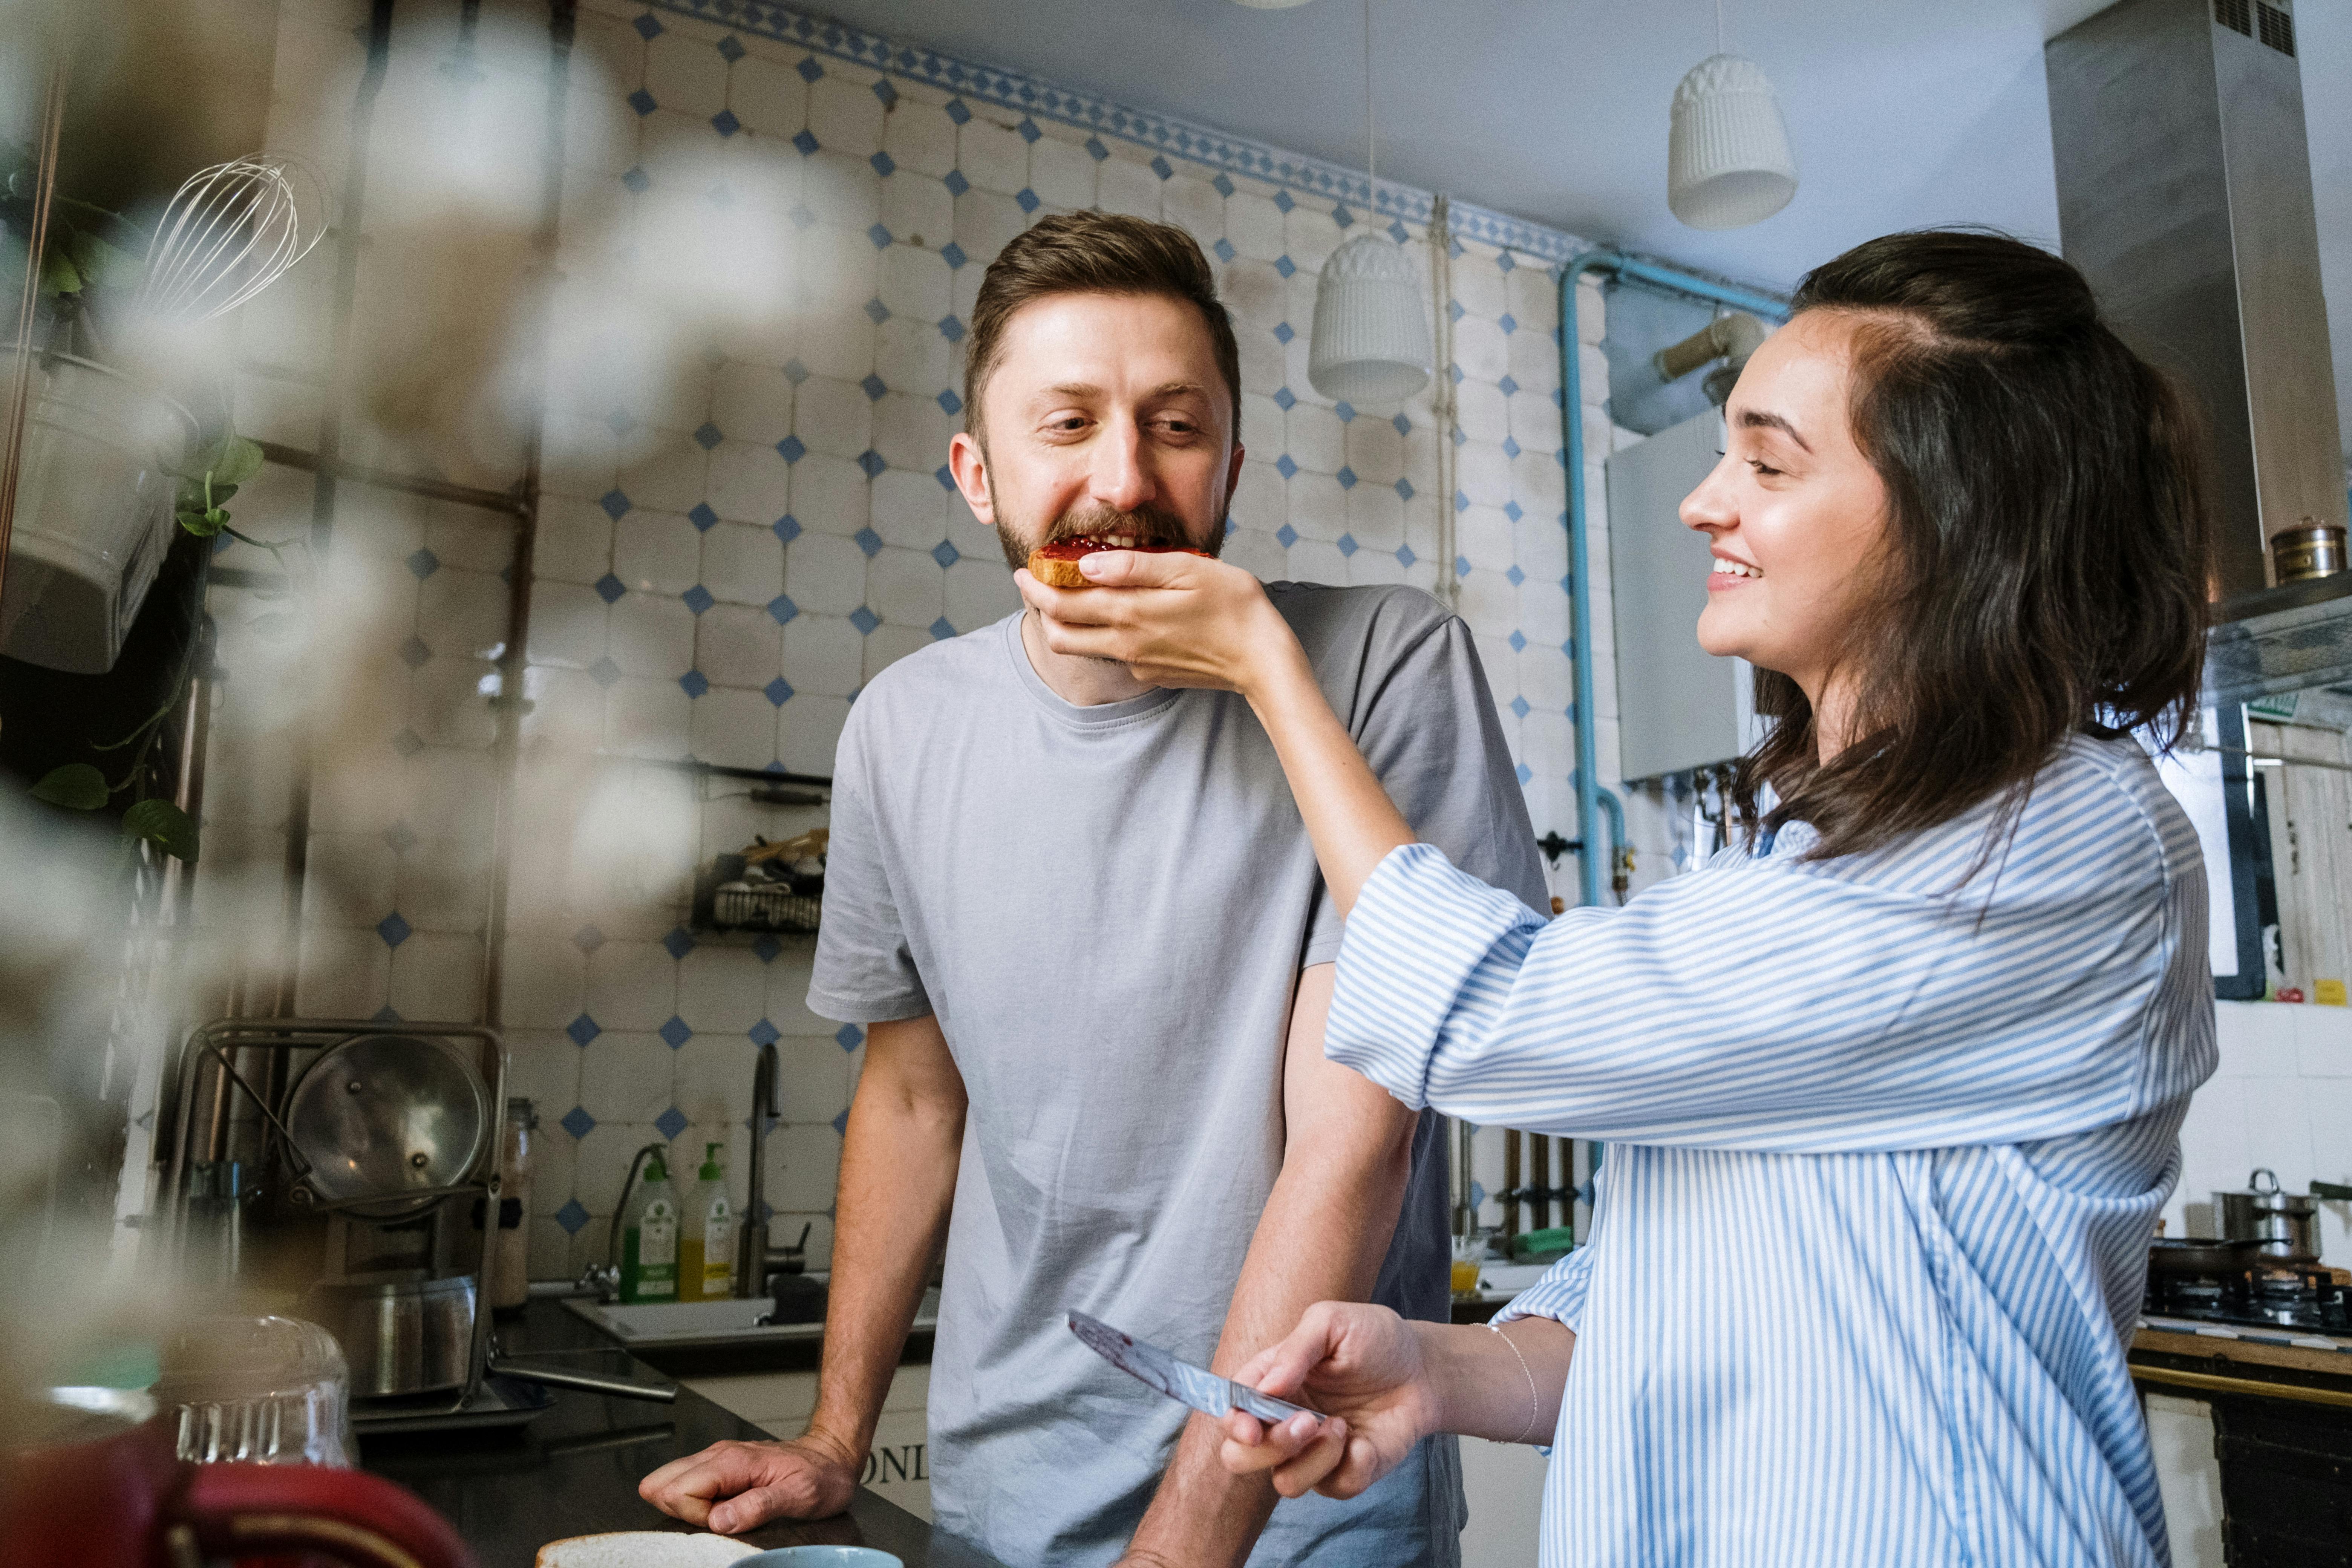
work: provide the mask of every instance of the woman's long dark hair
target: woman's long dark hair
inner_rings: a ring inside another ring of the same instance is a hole
[[[1757,709],[1779,721],[1738,771],[1733,801],[1749,832],[1801,818],[1821,835],[1808,858],[1852,854],[1948,821],[2004,791],[2011,822],[2051,751],[2073,730],[2105,735],[2145,728],[2168,746],[2194,719],[2202,665],[2211,520],[2205,428],[2184,393],[2104,325],[2089,284],[2063,259],[2005,236],[1969,229],[1896,233],[1859,246],[1804,277],[1792,306],[1856,315],[1850,415],[1854,437],[1887,490],[1886,532],[1872,613],[1862,617],[1843,658],[1857,675],[1853,739],[1828,766],[1819,765],[1814,712],[1793,679],[1759,670]],[[1778,803],[1759,816],[1758,796],[1769,784]]]

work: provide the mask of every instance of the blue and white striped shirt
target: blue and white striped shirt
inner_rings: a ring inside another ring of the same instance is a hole
[[[1734,848],[1615,909],[1581,908],[1549,922],[1418,845],[1393,852],[1370,879],[1347,926],[1325,1049],[1401,1098],[1475,1121],[1608,1141],[1591,1239],[1507,1310],[1555,1318],[1578,1332],[1545,1492],[1542,1564],[2164,1564],[2168,1556],[2150,1448],[2123,1352],[2143,1288],[2148,1238],[2179,1170],[2178,1131],[2190,1094],[2215,1066],[2203,870],[2195,832],[2136,744],[2074,737],[2042,769],[2007,846],[1965,883],[1996,814],[1992,804],[1873,853],[1802,864],[1811,829],[1791,824],[1767,855]]]

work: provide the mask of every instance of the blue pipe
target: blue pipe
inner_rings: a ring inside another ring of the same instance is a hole
[[[1594,249],[1563,269],[1560,279],[1563,415],[1570,558],[1570,570],[1575,702],[1574,725],[1580,848],[1579,852],[1580,903],[1599,904],[1602,865],[1614,869],[1625,842],[1623,814],[1619,799],[1598,783],[1591,652],[1593,646],[1588,580],[1588,521],[1580,389],[1580,347],[1576,302],[1578,279],[1585,271],[1603,272],[1720,303],[1775,321],[1786,320],[1787,303],[1764,295],[1693,277],[1609,251]],[[1597,829],[1604,812],[1609,820],[1609,849],[1605,858],[1598,852]]]

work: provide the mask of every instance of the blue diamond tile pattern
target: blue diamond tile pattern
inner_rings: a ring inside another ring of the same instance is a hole
[[[864,1031],[853,1024],[845,1024],[833,1036],[836,1042],[845,1052],[854,1050],[864,1042]]]
[[[1496,264],[1499,269],[1507,275],[1515,269],[1516,264],[1510,251],[1505,250],[1498,254]]]
[[[803,531],[796,518],[788,512],[771,525],[771,531],[783,543],[788,545],[799,537]]]
[[[763,689],[763,693],[772,705],[780,708],[792,699],[795,689],[781,676],[771,680]]]
[[[1449,300],[1447,305],[1447,312],[1449,320],[1457,322],[1463,319],[1466,312],[1465,308],[1458,300]]]
[[[949,541],[943,540],[929,552],[943,572],[951,567],[961,559],[961,552]]]
[[[1457,489],[1454,499],[1454,510],[1458,512],[1468,510],[1470,503],[1465,491]]]
[[[869,448],[860,454],[856,461],[858,466],[869,479],[877,479],[887,468],[887,461],[875,449]]]
[[[1277,258],[1274,265],[1278,274],[1286,280],[1295,275],[1298,269],[1296,263],[1286,254]]]
[[[698,699],[709,689],[709,683],[705,676],[698,669],[689,669],[678,679],[677,684],[690,699]]]
[[[1418,559],[1409,545],[1402,545],[1395,552],[1395,557],[1401,565],[1409,568],[1415,564]]]
[[[1286,412],[1297,403],[1297,398],[1286,385],[1278,388],[1271,399],[1282,409]]]
[[[439,559],[429,549],[420,548],[406,558],[405,564],[415,577],[422,581],[431,576],[440,566]]]
[[[625,408],[615,407],[604,421],[616,437],[625,436],[635,426],[636,421]]]
[[[940,254],[951,269],[959,269],[967,263],[969,258],[960,246],[951,241],[941,248]]]
[[[1518,324],[1514,317],[1507,312],[1498,319],[1497,324],[1507,336],[1516,331]]]
[[[782,950],[782,945],[773,936],[762,934],[753,944],[751,950],[763,963],[772,963]]]
[[[791,140],[793,146],[804,156],[811,156],[820,149],[820,144],[816,138],[808,131],[804,129],[794,134]]]
[[[1226,238],[1221,237],[1213,243],[1213,251],[1221,262],[1231,263],[1238,254],[1234,247]]]
[[[934,399],[944,414],[953,416],[961,414],[963,405],[961,397],[953,389],[943,389]]]
[[[887,394],[888,388],[878,375],[868,372],[860,384],[861,388],[870,401],[877,402]]]
[[[943,464],[934,470],[934,478],[942,489],[952,493],[956,491],[957,486],[952,473],[947,465]]]
[[[719,515],[705,502],[698,502],[687,515],[688,520],[698,531],[706,532],[719,521]]]
[[[898,96],[895,86],[885,77],[873,84],[872,90],[877,98],[887,108],[896,105]]]
[[[806,455],[807,448],[797,436],[788,436],[776,444],[776,449],[788,464],[795,464]]]
[[[1351,423],[1356,416],[1358,412],[1349,402],[1342,400],[1334,405],[1334,412],[1343,424]]]
[[[1514,587],[1523,584],[1526,580],[1526,573],[1515,563],[1505,574]]]
[[[796,228],[805,230],[814,226],[817,220],[814,212],[803,204],[795,204],[788,212],[787,216]]]
[[[1472,564],[1465,555],[1457,555],[1454,564],[1455,574],[1459,577],[1466,578],[1473,570]]]
[[[797,386],[806,381],[811,374],[805,365],[795,357],[788,360],[782,372],[791,384]]]
[[[1507,457],[1516,458],[1523,450],[1514,437],[1507,437],[1503,444],[1503,449]]]
[[[787,624],[799,614],[798,607],[787,595],[780,595],[767,604],[766,610],[780,626]]]
[[[1273,331],[1273,334],[1279,342],[1286,345],[1297,335],[1295,330],[1286,321],[1278,324]]]
[[[845,1129],[849,1112],[845,1108],[832,1119],[831,1123],[837,1134],[845,1137]]]
[[[951,314],[939,321],[938,328],[943,337],[951,343],[961,342],[968,331],[958,316]]]
[[[1408,436],[1412,427],[1411,420],[1403,414],[1400,413],[1391,419],[1391,424],[1401,437]]]
[[[398,651],[398,656],[404,663],[413,669],[418,668],[432,657],[431,648],[419,637],[412,634],[404,643]]]
[[[715,603],[715,596],[705,587],[698,584],[688,589],[682,596],[684,602],[691,613],[698,616],[707,612]]]
[[[1097,137],[1090,136],[1084,144],[1092,158],[1098,162],[1106,160],[1110,156],[1109,151]]]
[[[650,177],[641,166],[633,166],[621,176],[621,183],[633,192],[641,194],[651,186]]]
[[[868,159],[869,164],[879,176],[887,177],[895,172],[895,163],[886,152],[877,152]],[[885,229],[885,238],[877,243],[885,246],[889,242]]]
[[[641,117],[650,114],[657,106],[651,94],[640,88],[631,93],[626,100],[632,109]]]
[[[946,107],[946,111],[951,121],[960,126],[968,122],[971,117],[971,112],[961,98],[951,99]]]
[[[1222,196],[1229,198],[1234,195],[1236,187],[1226,174],[1220,173],[1212,181],[1213,185]]]
[[[1523,652],[1528,645],[1523,631],[1515,630],[1509,639],[1510,645],[1515,652]]]
[[[375,930],[386,945],[395,949],[413,934],[413,926],[395,910],[389,914],[377,923]]]
[[[969,181],[961,173],[960,169],[951,169],[943,181],[952,196],[960,197],[964,195],[971,188]],[[951,266],[961,264],[950,262]]]
[[[1360,480],[1351,467],[1343,466],[1335,477],[1344,489],[1351,489]]]
[[[1300,536],[1291,525],[1286,522],[1276,531],[1276,537],[1278,542],[1286,549],[1296,543]]]
[[[883,546],[884,542],[878,534],[870,526],[860,530],[853,536],[853,540],[868,558],[876,556]]]
[[[1343,229],[1349,227],[1354,220],[1354,216],[1350,209],[1343,205],[1334,206],[1331,216],[1336,226]]]
[[[1278,190],[1274,197],[1275,205],[1286,215],[1294,209],[1297,205],[1286,190]]]
[[[626,586],[614,575],[607,572],[593,585],[594,592],[609,605],[615,602],[626,593]]]
[[[632,25],[640,37],[648,41],[661,35],[664,29],[659,20],[650,13],[646,13],[635,18]]]
[[[1515,772],[1519,783],[1524,786],[1532,782],[1533,771],[1528,764],[1522,763],[1517,765]]]
[[[553,1216],[567,1234],[575,1236],[589,1223],[592,1216],[575,1197],[568,1199]]]
[[[1173,178],[1174,167],[1163,156],[1154,155],[1149,165],[1159,178],[1164,181]]]
[[[869,226],[866,232],[867,237],[877,249],[887,249],[893,242],[893,235],[887,227],[878,222]]]
[[[632,509],[633,503],[625,492],[616,488],[606,492],[599,500],[599,505],[614,521],[617,521]]]
[[[1400,246],[1409,243],[1411,238],[1410,232],[1401,220],[1393,220],[1387,230],[1390,235]]]
[[[692,1031],[679,1016],[674,1015],[657,1029],[658,1036],[674,1049],[679,1048],[692,1037]]]
[[[1277,460],[1276,466],[1277,470],[1286,481],[1299,472],[1299,467],[1286,452]]]
[[[739,40],[731,34],[720,40],[717,47],[719,53],[731,64],[742,58],[747,51]]]
[[[1034,214],[1043,203],[1032,188],[1025,186],[1016,194],[1014,199],[1024,214]]]
[[[1530,710],[1530,706],[1523,696],[1517,696],[1513,699],[1510,707],[1515,715],[1522,719],[1526,718]]]
[[[1337,547],[1344,557],[1351,557],[1360,547],[1350,533],[1344,533],[1337,542]]]
[[[673,928],[662,940],[661,944],[673,959],[681,960],[693,951],[697,945],[695,938],[683,926]]]
[[[1041,138],[1043,133],[1039,127],[1031,119],[1024,117],[1016,127],[1018,132],[1024,141],[1033,144]]]
[[[673,1106],[665,1110],[654,1121],[654,1126],[665,1141],[675,1141],[690,1124],[689,1121],[677,1107]]]
[[[935,620],[928,629],[935,640],[948,640],[959,635],[957,629],[943,615]]]
[[[868,300],[863,308],[872,321],[878,326],[889,320],[891,313],[883,302],[877,297]]]
[[[861,605],[849,617],[853,625],[863,635],[870,636],[873,631],[882,624],[880,618],[869,607]]]
[[[794,68],[805,82],[814,83],[825,74],[823,66],[812,57],[803,58]]]
[[[1520,389],[1514,377],[1506,374],[1497,384],[1507,396],[1514,395]]]
[[[710,119],[710,123],[722,138],[729,138],[741,129],[742,123],[731,110],[723,109]]]
[[[608,940],[597,926],[592,924],[585,924],[573,933],[572,943],[585,954],[593,954]]]
[[[748,1031],[749,1038],[756,1045],[765,1046],[774,1044],[781,1037],[781,1033],[769,1019],[762,1017]]]
[[[1515,500],[1506,503],[1504,510],[1507,516],[1515,523],[1522,520],[1525,514],[1523,510]]]
[[[576,1106],[562,1118],[559,1124],[576,1140],[583,1140],[597,1124],[595,1119],[585,1110],[583,1107]]]
[[[609,657],[601,658],[585,672],[601,687],[608,689],[622,679],[622,670]]]
[[[706,452],[719,444],[723,438],[723,434],[713,423],[707,421],[693,432],[693,438]]]

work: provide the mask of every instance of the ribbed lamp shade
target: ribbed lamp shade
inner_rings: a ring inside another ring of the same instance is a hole
[[[1422,299],[1423,286],[1407,255],[1385,236],[1365,232],[1345,242],[1331,254],[1320,271],[1307,373],[1313,387],[1324,396],[1358,405],[1381,405],[1401,402],[1421,389],[1429,380],[1432,353],[1431,338]]]
[[[1685,76],[1673,98],[1669,153],[1669,205],[1677,219],[1699,229],[1727,229],[1758,222],[1780,211],[1794,196],[1798,177],[1785,123],[1771,84],[1759,67],[1740,57],[1719,53],[1701,62]]]

